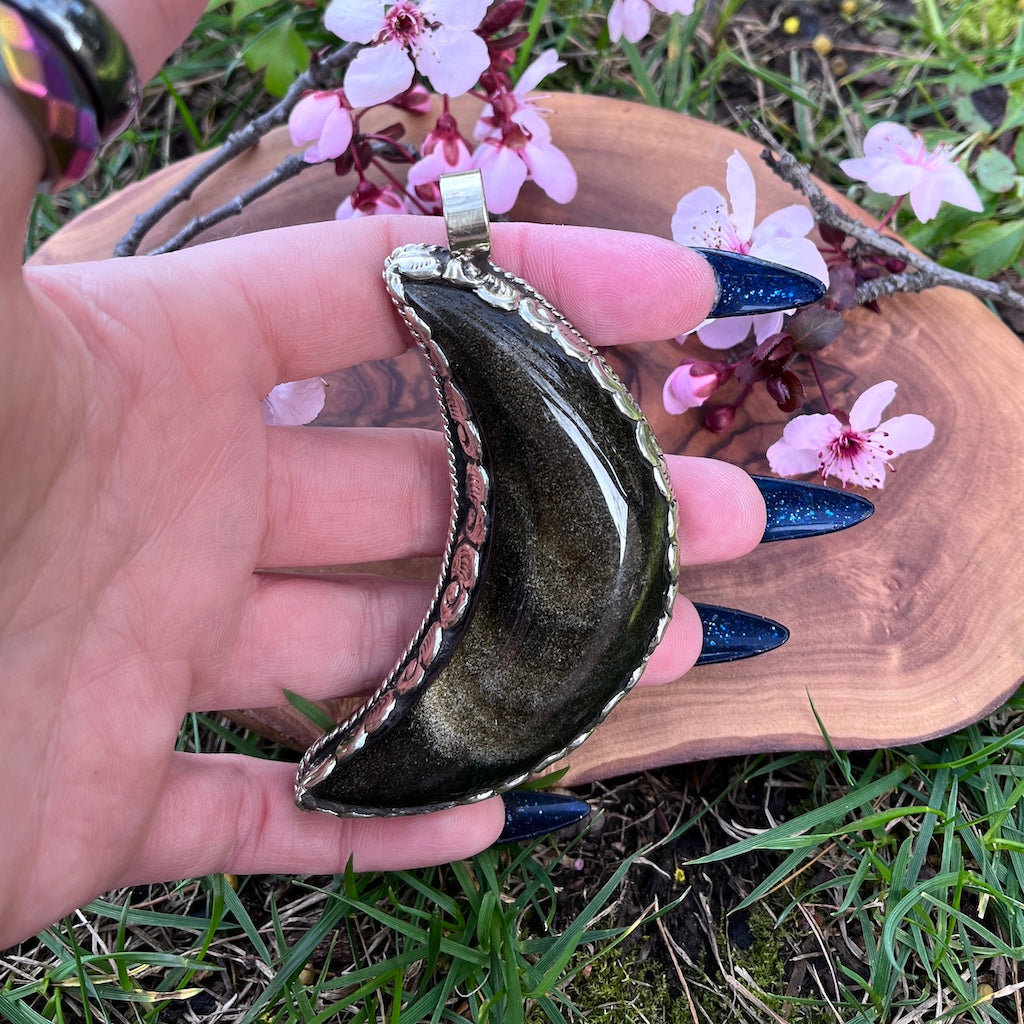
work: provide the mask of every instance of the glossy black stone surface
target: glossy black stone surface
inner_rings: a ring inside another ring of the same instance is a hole
[[[674,584],[670,567],[670,503],[659,488],[652,466],[639,452],[635,422],[623,413],[583,359],[567,353],[549,334],[528,326],[516,312],[493,308],[470,291],[443,281],[406,280],[405,296],[447,357],[453,378],[470,402],[493,467],[494,511],[488,570],[479,586],[472,621],[444,669],[412,701],[309,790],[305,804],[340,813],[408,813],[470,800],[492,789],[502,790],[586,733],[602,718],[610,699],[626,690],[651,649]]]

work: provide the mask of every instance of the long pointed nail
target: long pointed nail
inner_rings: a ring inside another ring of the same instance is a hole
[[[523,841],[540,837],[577,823],[590,814],[590,806],[586,803],[574,798],[555,793],[542,791],[514,790],[501,794],[505,809],[505,825],[494,845],[500,845]]]
[[[780,311],[811,304],[822,299],[827,288],[819,279],[809,274],[750,256],[723,250],[694,247],[694,250],[706,258],[711,265],[718,281],[718,294],[716,302],[709,315],[715,318]]]
[[[875,510],[873,503],[865,497],[825,486],[754,475],[754,481],[763,496],[767,509],[767,524],[761,543],[790,539],[810,537],[844,530],[869,518]]]
[[[704,665],[735,661],[771,651],[785,643],[789,637],[789,630],[774,620],[738,610],[712,605],[696,603],[696,607],[703,626],[703,648],[695,664]]]

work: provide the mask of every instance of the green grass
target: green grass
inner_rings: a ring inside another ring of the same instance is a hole
[[[0,1016],[12,1022],[229,1020],[234,1021],[611,1021],[922,1021],[1020,1021],[1024,948],[1024,697],[1018,696],[988,720],[934,742],[879,752],[765,756],[676,769],[587,794],[602,809],[590,833],[565,843],[546,841],[423,871],[310,878],[217,876],[111,893],[0,958]],[[949,213],[925,227],[900,223],[914,241],[959,267],[992,273],[1020,267],[1022,240],[1010,238],[1024,212],[1024,35],[1012,5],[923,0],[912,6],[862,2],[843,15],[833,3],[815,4],[806,24],[849,44],[821,58],[805,35],[783,32],[784,6],[767,19],[740,0],[728,0],[700,19],[676,19],[639,47],[611,47],[598,1],[537,0],[528,53],[555,45],[568,62],[555,86],[633,98],[743,129],[753,118],[766,122],[800,158],[844,188],[833,167],[874,120],[898,118],[968,147],[974,167],[990,162],[983,217]],[[29,247],[104,193],[187,153],[215,146],[236,125],[269,103],[259,80],[266,70],[272,85],[298,50],[323,43],[315,13],[278,1],[215,8],[147,96],[144,124],[108,151],[98,176],[59,200],[39,199],[30,228]],[[266,746],[205,716],[190,716],[182,730],[181,748],[269,753]],[[974,95],[982,84],[1006,101],[999,119]],[[279,36],[291,41],[282,57],[264,43]]]

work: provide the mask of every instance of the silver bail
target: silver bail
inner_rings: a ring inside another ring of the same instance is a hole
[[[488,217],[481,173],[478,169],[462,172],[441,175],[439,181],[443,214],[446,226],[450,253],[461,255],[485,257],[489,256],[491,243]]]

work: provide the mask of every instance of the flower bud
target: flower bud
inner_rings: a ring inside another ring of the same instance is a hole
[[[704,420],[705,428],[714,433],[722,433],[731,427],[735,418],[735,406],[715,406],[709,408],[706,412]]]
[[[714,365],[706,362],[684,362],[667,377],[663,390],[663,402],[667,411],[674,414],[680,414],[689,409],[701,406],[714,392],[720,384],[720,376]]]

